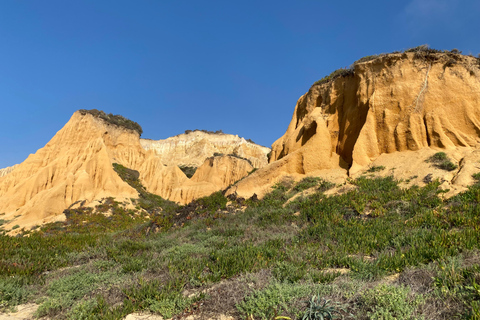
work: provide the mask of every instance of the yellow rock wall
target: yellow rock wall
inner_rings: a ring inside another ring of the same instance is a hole
[[[309,91],[298,100],[292,119],[284,135],[273,144],[270,165],[260,170],[238,184],[235,189],[241,194],[247,195],[264,190],[283,175],[316,174],[329,170],[351,175],[372,163],[380,154],[419,150],[423,148],[452,149],[461,147],[476,148],[480,140],[480,77],[479,60],[472,57],[443,53],[429,54],[412,52],[385,55],[371,61],[355,64],[353,73],[326,83],[312,86]]]
[[[141,181],[147,190],[164,198],[181,203],[186,203],[192,200],[225,188],[230,184],[248,174],[254,168],[248,161],[229,156],[208,158],[198,169],[195,175],[190,180],[176,165],[165,165],[153,150],[146,151],[142,146],[137,132],[106,123],[88,113],[76,112],[67,123],[46,145],[17,166],[8,174],[0,178],[0,213],[5,213],[2,219],[11,221],[4,227],[9,228],[17,224],[23,227],[30,227],[34,225],[64,219],[63,211],[75,203],[82,202],[87,205],[104,197],[113,197],[120,200],[139,197],[137,191],[124,182],[113,169],[112,164],[117,163],[139,172]]]

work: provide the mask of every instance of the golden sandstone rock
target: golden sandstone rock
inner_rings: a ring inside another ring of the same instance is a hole
[[[63,128],[41,149],[31,155],[11,172],[0,178],[0,213],[5,213],[2,219],[11,221],[4,226],[8,229],[15,225],[22,227],[30,227],[34,225],[64,219],[63,210],[77,203],[90,204],[94,201],[107,197],[114,197],[118,202],[138,197],[138,192],[121,179],[113,169],[112,164],[117,163],[139,172],[141,181],[148,191],[180,203],[185,203],[225,188],[235,181],[247,175],[254,168],[249,161],[232,156],[223,156],[206,159],[204,163],[190,180],[176,165],[165,165],[153,150],[147,151],[141,146],[138,132],[111,124],[87,112],[77,111]]]
[[[434,170],[423,160],[442,149],[461,164],[458,172],[446,174],[445,178],[452,186],[462,180],[462,186],[471,181],[472,163],[478,158],[474,152],[480,141],[480,60],[473,57],[450,53],[420,51],[382,55],[369,61],[354,63],[353,70],[330,81],[313,85],[308,92],[298,100],[292,119],[285,134],[272,145],[272,153],[269,166],[262,168],[240,182],[229,190],[247,198],[254,193],[261,195],[274,183],[286,175],[300,177],[304,175],[314,175],[337,181],[362,173],[371,165],[381,165],[386,168],[385,172],[399,178],[418,177],[419,183],[424,172]]]

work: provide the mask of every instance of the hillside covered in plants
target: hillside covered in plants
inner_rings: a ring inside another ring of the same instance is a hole
[[[280,182],[262,200],[225,197],[220,191],[182,207],[146,192],[133,171],[117,165],[115,171],[140,192],[134,209],[127,209],[113,198],[107,198],[95,208],[82,207],[65,211],[67,221],[48,224],[14,237],[0,235],[0,307],[4,312],[27,302],[38,304],[35,317],[53,319],[121,319],[135,312],[150,313],[177,319],[192,316],[196,319],[228,316],[238,319],[319,319],[319,313],[328,319],[329,315],[352,319],[473,319],[480,316],[480,247],[479,213],[480,183],[476,183],[466,191],[450,199],[444,199],[439,181],[432,181],[421,187],[401,188],[393,177],[380,177],[381,167],[342,186],[312,176],[296,182],[287,179]]]

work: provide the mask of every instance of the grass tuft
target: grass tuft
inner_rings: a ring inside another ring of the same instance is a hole
[[[458,166],[452,162],[444,152],[439,152],[431,156],[428,160],[427,158],[427,162],[433,163],[435,166],[443,170],[450,171],[452,171],[458,168]]]

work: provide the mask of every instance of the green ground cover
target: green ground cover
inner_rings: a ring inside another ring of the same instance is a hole
[[[356,187],[348,192],[327,196],[323,193],[335,185],[317,178],[307,178],[297,183],[287,180],[277,184],[262,200],[245,200],[246,208],[234,201],[230,202],[220,192],[181,207],[147,193],[134,173],[117,166],[116,171],[139,190],[136,210],[126,210],[123,205],[110,198],[95,208],[81,208],[66,211],[67,221],[49,224],[15,237],[0,235],[0,309],[7,310],[27,301],[41,304],[36,315],[59,319],[121,319],[127,314],[142,310],[162,315],[166,318],[192,314],[230,314],[239,319],[303,319],[339,318],[354,319],[478,319],[480,315],[480,184],[474,184],[468,191],[446,200],[437,180],[422,187],[400,188],[393,178],[359,178],[348,182]]]

